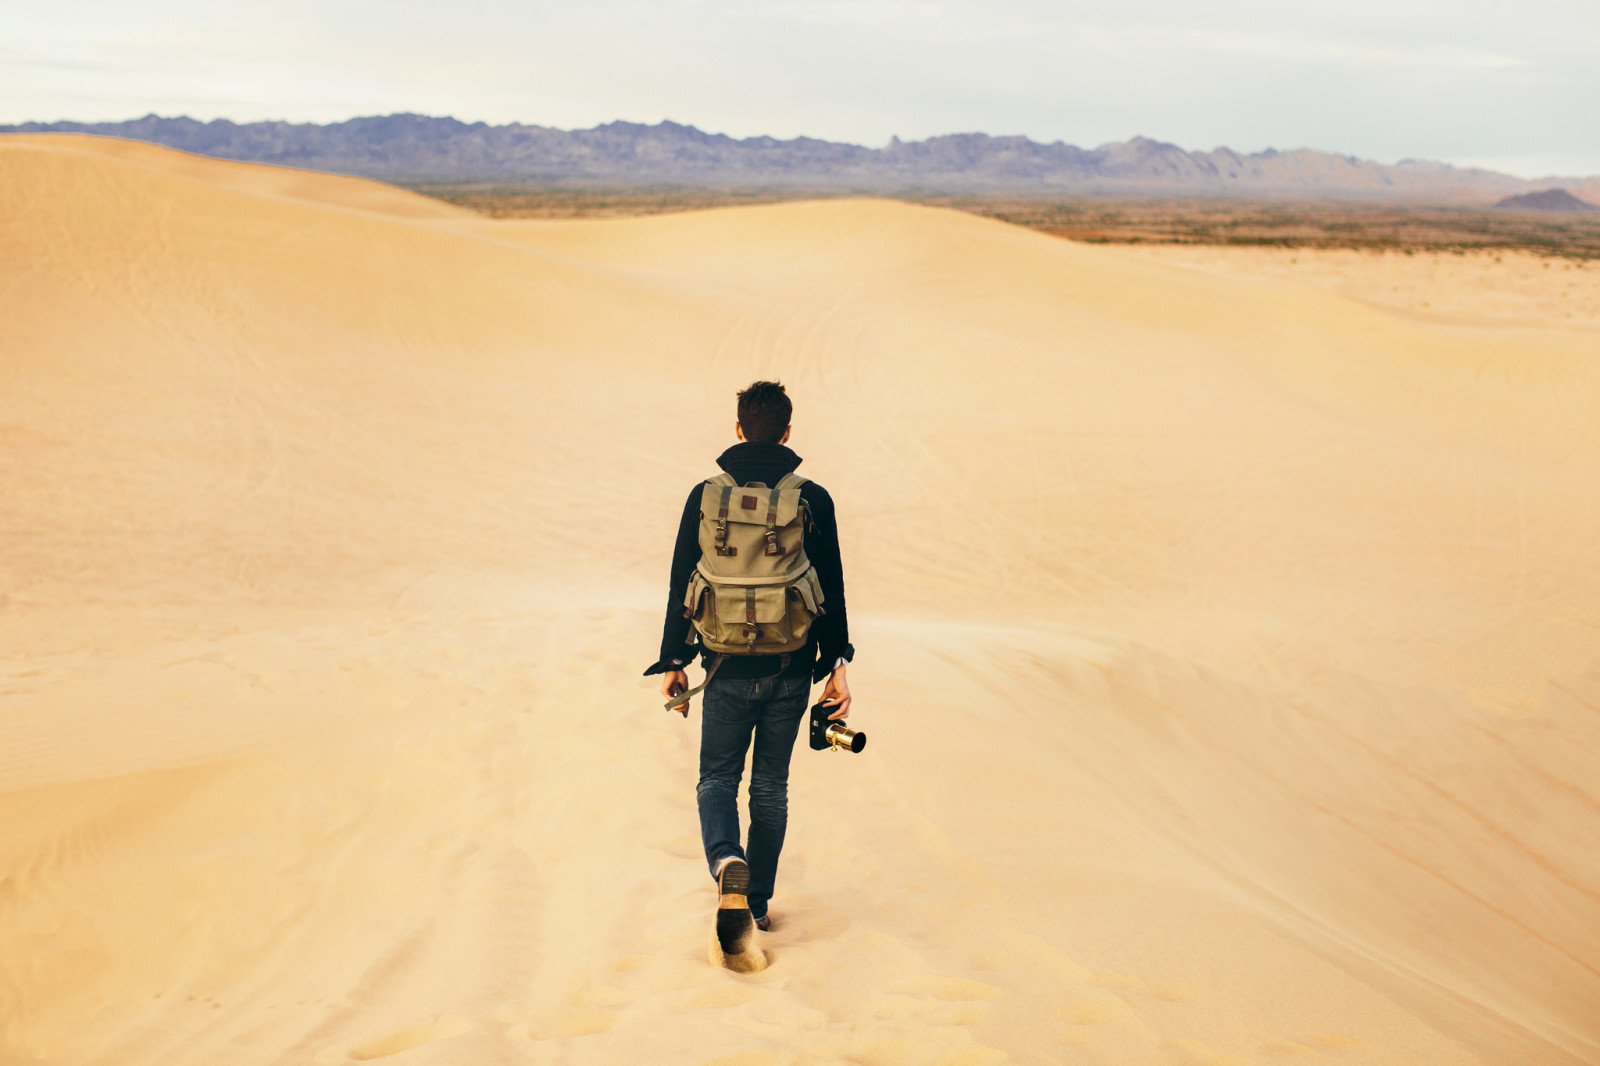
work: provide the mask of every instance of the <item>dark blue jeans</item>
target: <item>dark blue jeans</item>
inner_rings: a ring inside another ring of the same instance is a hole
[[[786,832],[788,771],[797,733],[809,706],[810,679],[805,677],[713,680],[704,690],[697,802],[706,857],[714,874],[717,861],[729,856],[744,858],[749,865],[751,877],[748,896],[752,912],[758,917],[766,913]],[[754,738],[750,769],[748,846],[742,849],[737,799],[747,753]]]

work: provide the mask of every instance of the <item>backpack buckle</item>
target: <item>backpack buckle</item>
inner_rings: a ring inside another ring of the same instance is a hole
[[[718,545],[715,549],[717,555],[726,557],[737,555],[737,546]]]
[[[769,528],[766,534],[766,543],[765,555],[770,556],[780,556],[784,553],[777,541],[777,534],[775,530]]]

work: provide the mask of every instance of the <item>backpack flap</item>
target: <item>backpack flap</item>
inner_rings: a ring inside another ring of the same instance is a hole
[[[788,586],[750,586],[743,590],[744,600],[743,607],[747,620],[761,626],[771,625],[787,621],[788,609]],[[733,594],[737,601],[737,591]]]
[[[803,551],[804,530],[801,515],[800,490],[796,487],[741,486],[713,481],[703,487],[699,541],[704,563],[712,573],[746,576],[775,575],[793,570],[797,553]]]

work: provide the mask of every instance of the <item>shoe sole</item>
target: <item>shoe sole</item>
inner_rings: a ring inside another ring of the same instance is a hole
[[[747,863],[742,860],[735,859],[724,865],[719,880],[719,893],[725,898],[731,895],[737,896],[739,900],[738,906],[747,907],[746,895],[749,887],[750,871]]]
[[[719,880],[719,898],[714,941],[722,957],[718,961],[723,966],[741,972],[753,972],[766,968],[765,956],[754,947],[755,923],[748,906],[749,869],[746,863],[736,860],[725,865]]]

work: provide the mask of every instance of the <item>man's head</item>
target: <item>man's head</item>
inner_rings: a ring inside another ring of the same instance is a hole
[[[740,440],[767,443],[786,443],[789,438],[792,406],[781,382],[757,381],[737,394],[737,415],[736,432]]]

